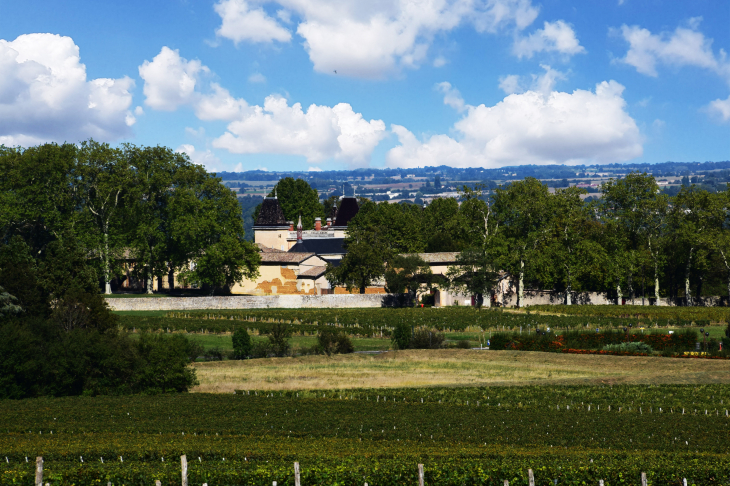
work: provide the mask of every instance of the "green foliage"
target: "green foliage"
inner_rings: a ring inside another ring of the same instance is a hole
[[[319,351],[329,356],[333,354],[346,354],[354,352],[354,347],[348,336],[340,330],[325,327],[319,331],[317,338],[318,346]]]
[[[244,327],[237,327],[232,336],[232,341],[234,353],[233,356],[234,359],[245,359],[251,355],[251,338],[247,331]]]
[[[185,391],[195,384],[195,371],[188,367],[191,351],[189,341],[184,337],[144,336],[137,342],[117,330],[117,316],[110,312],[94,280],[96,273],[71,237],[50,242],[36,260],[30,255],[28,245],[15,236],[10,244],[0,247],[0,285],[11,287],[17,298],[17,305],[25,311],[2,320],[0,328],[0,398],[20,398],[47,396],[147,393]],[[19,270],[25,272],[19,276],[14,273]]]
[[[252,245],[245,241],[241,211],[235,195],[215,177],[191,162],[187,156],[164,147],[138,147],[128,144],[116,148],[90,140],[78,146],[46,144],[25,149],[5,149],[0,152],[0,171],[4,176],[0,181],[0,240],[2,246],[11,245],[14,237],[23,240],[33,258],[54,252],[53,243],[59,244],[74,254],[66,269],[56,265],[60,271],[50,278],[58,280],[58,287],[63,289],[63,279],[77,267],[92,274],[95,288],[103,281],[105,294],[111,292],[111,280],[114,275],[121,276],[121,265],[131,258],[137,261],[132,268],[135,277],[144,281],[150,293],[153,278],[184,270],[184,278],[211,287],[228,287],[245,277],[256,276],[259,262],[258,253]],[[80,267],[73,262],[80,256],[89,261]],[[28,265],[16,259],[12,265]]]
[[[0,286],[0,319],[7,317],[14,316],[20,314],[23,310],[20,306],[16,304],[17,300],[15,296],[11,295],[5,291],[5,289]]]
[[[422,285],[430,286],[433,280],[433,276],[429,265],[419,255],[396,255],[388,261],[388,266],[384,273],[385,281],[385,292],[399,294],[407,293],[411,301],[415,301],[417,292]]]
[[[231,394],[40,399],[21,402],[0,401],[0,458],[0,481],[4,484],[33,484],[35,464],[24,459],[44,456],[44,480],[54,484],[152,484],[157,478],[167,484],[180,484],[180,455],[187,454],[190,484],[292,484],[294,460],[300,462],[303,484],[417,484],[417,464],[424,464],[427,484],[448,486],[464,484],[501,485],[505,479],[520,486],[527,486],[527,469],[533,469],[537,484],[597,484],[600,478],[608,484],[639,484],[640,473],[645,471],[653,484],[679,484],[686,477],[689,484],[722,484],[730,474],[727,446],[728,419],[724,415],[730,396],[727,386],[617,386],[433,388],[270,391],[246,390]]]
[[[359,290],[361,294],[365,294],[365,289],[382,276],[384,272],[384,254],[380,249],[365,242],[350,242],[347,247],[347,253],[338,266],[334,266],[329,263],[327,265],[326,277],[332,286],[342,285],[346,287],[349,292],[355,289]]]
[[[432,329],[419,328],[419,329],[414,330],[407,347],[413,349],[437,349],[442,347],[445,339],[444,334]]]
[[[323,205],[319,202],[319,198],[317,190],[312,188],[305,180],[297,178],[288,177],[279,180],[275,187],[268,195],[270,197],[277,196],[285,217],[287,221],[292,221],[297,222],[301,214],[303,230],[313,230],[316,217],[326,218],[330,215],[325,213]],[[254,212],[254,221],[260,210],[260,204]]]
[[[282,323],[275,323],[268,329],[268,337],[270,349],[274,356],[281,357],[285,356],[289,353],[290,347],[289,338],[291,338],[292,333],[289,327]]]
[[[654,350],[648,343],[640,342],[626,342],[618,344],[612,344],[604,346],[602,350],[619,352],[638,353],[644,353],[651,354]]]
[[[409,347],[413,333],[413,327],[406,323],[403,322],[396,324],[391,334],[391,339],[393,343],[394,348],[399,349],[406,349]]]

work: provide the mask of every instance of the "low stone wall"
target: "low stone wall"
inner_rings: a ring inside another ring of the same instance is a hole
[[[288,295],[252,296],[196,297],[129,298],[109,298],[105,300],[113,311],[190,310],[221,309],[307,308],[369,308],[382,307],[388,294],[331,294],[329,295]]]

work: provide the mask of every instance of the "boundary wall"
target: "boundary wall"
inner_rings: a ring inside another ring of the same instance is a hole
[[[307,308],[377,308],[385,306],[387,294],[330,294],[328,295],[283,295],[261,296],[224,296],[202,297],[172,297],[150,298],[109,298],[105,299],[111,310],[116,311],[188,310],[225,309]]]

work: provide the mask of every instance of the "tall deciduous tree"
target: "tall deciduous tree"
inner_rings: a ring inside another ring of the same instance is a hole
[[[715,243],[713,239],[714,234],[713,228],[721,227],[725,220],[726,214],[723,206],[718,199],[708,192],[693,185],[682,187],[672,202],[672,208],[669,216],[672,236],[672,245],[678,253],[678,261],[683,267],[683,276],[686,305],[693,306],[693,301],[691,289],[691,276],[693,268],[701,277],[703,272],[707,271],[709,263],[709,255]]]
[[[129,167],[127,158],[123,156],[122,150],[90,140],[82,143],[78,153],[78,175],[79,195],[93,222],[94,234],[99,236],[96,246],[96,253],[100,256],[105,294],[111,294],[112,262],[114,254],[118,254],[123,245],[121,221],[124,213],[125,195],[133,185],[133,175]]]
[[[541,249],[549,240],[553,214],[551,208],[548,187],[535,178],[527,178],[522,181],[513,182],[505,188],[496,189],[494,196],[494,209],[499,225],[499,237],[503,242],[504,249],[498,262],[518,279],[518,307],[524,307],[524,282],[527,271],[533,274],[540,270],[537,266]]]

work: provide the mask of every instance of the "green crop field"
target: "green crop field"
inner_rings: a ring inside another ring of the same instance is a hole
[[[293,461],[301,463],[302,484],[359,484],[386,485],[417,484],[417,463],[425,465],[426,485],[501,484],[506,479],[513,485],[527,485],[527,468],[535,470],[536,484],[596,484],[602,478],[606,485],[638,484],[641,471],[647,473],[651,485],[680,484],[683,477],[691,484],[726,484],[730,478],[730,417],[730,387],[718,385],[699,386],[676,386],[428,388],[266,392],[249,390],[227,395],[189,395],[42,399],[0,402],[0,457],[7,457],[0,467],[1,484],[32,484],[35,456],[45,457],[45,480],[53,485],[77,484],[150,485],[158,478],[165,485],[180,484],[180,455],[188,456],[190,485],[248,485],[293,484]]]

